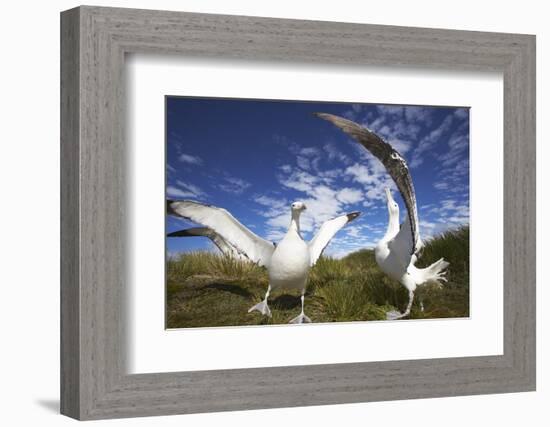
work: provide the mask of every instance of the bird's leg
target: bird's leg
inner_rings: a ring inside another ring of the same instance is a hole
[[[302,290],[301,299],[301,311],[300,315],[291,320],[289,323],[311,323],[311,319],[307,316],[305,315],[304,310],[305,289]]]
[[[248,314],[254,311],[258,311],[263,315],[267,315],[268,317],[272,317],[270,309],[267,302],[271,290],[271,286],[269,283],[267,291],[263,300],[263,301],[255,305],[248,310]]]
[[[409,291],[409,301],[405,312],[404,312],[402,317],[405,317],[409,315],[412,307],[414,296],[414,291]]]
[[[400,313],[396,311],[392,311],[387,313],[386,312],[387,320],[395,320],[403,318],[409,316],[412,306],[414,298],[414,291],[409,291],[409,299],[407,307],[404,313]]]

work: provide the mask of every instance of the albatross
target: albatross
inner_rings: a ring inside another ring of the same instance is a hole
[[[387,313],[387,320],[394,320],[409,316],[411,310],[416,288],[427,283],[434,283],[441,287],[441,281],[446,281],[445,274],[449,263],[442,258],[426,268],[419,269],[415,265],[423,245],[419,235],[417,207],[414,187],[407,163],[401,154],[379,136],[370,130],[350,120],[327,113],[316,113],[317,116],[330,122],[357,141],[382,163],[398,188],[407,209],[407,215],[403,224],[399,227],[399,208],[392,196],[390,191],[386,188],[387,205],[389,214],[389,221],[386,233],[375,248],[375,259],[382,271],[390,277],[400,282],[409,292],[409,298],[406,310],[402,313],[392,311]]]
[[[300,216],[306,208],[305,204],[299,201],[291,204],[290,211],[290,224],[287,232],[281,241],[277,245],[260,237],[247,228],[236,219],[226,209],[189,200],[167,200],[167,213],[176,216],[182,217],[205,226],[212,230],[251,261],[267,268],[269,280],[268,286],[264,299],[250,308],[248,313],[256,311],[271,318],[271,312],[267,302],[271,291],[278,288],[301,290],[301,313],[288,323],[310,323],[311,319],[304,313],[304,299],[307,279],[310,267],[316,263],[325,248],[337,232],[349,222],[358,217],[361,213],[355,212],[345,214],[324,222],[318,232],[310,242],[305,242],[301,235],[300,224]]]

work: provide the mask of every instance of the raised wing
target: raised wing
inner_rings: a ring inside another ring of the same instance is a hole
[[[410,254],[416,253],[419,243],[418,217],[415,193],[413,184],[407,164],[401,154],[379,136],[370,130],[361,126],[354,122],[335,115],[324,113],[316,113],[317,116],[332,123],[346,133],[355,139],[377,158],[380,160],[396,184],[404,201],[407,208],[412,240],[410,246]]]
[[[225,241],[235,248],[253,262],[266,267],[269,263],[275,247],[273,243],[261,238],[247,228],[238,221],[225,209],[203,204],[198,202],[186,200],[175,201],[167,200],[167,213],[175,216],[179,216],[190,220],[208,227],[216,233]]]
[[[172,232],[167,235],[169,237],[189,237],[200,236],[209,238],[223,254],[232,257],[232,258],[248,260],[248,258],[243,254],[235,247],[230,244],[217,233],[213,230],[207,227],[196,227]]]
[[[360,215],[360,212],[354,212],[334,218],[323,223],[319,231],[309,243],[310,258],[312,267],[315,264],[325,248],[337,232],[348,223],[352,221]]]

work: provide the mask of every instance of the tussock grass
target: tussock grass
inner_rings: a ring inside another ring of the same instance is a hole
[[[300,312],[300,300],[298,291],[277,290],[271,293],[269,304],[273,315],[271,319],[256,313],[247,313],[248,309],[263,298],[268,282],[266,269],[256,265],[209,252],[191,252],[167,260],[167,328],[285,324]],[[387,311],[405,308],[408,298],[407,290],[397,282],[390,279],[379,269],[375,261],[373,250],[359,250],[340,260],[322,256],[310,272],[306,296],[306,314],[315,322],[385,320]],[[425,267],[443,257],[451,263],[447,275],[448,281],[441,290],[436,286],[429,285],[418,287],[410,318],[468,317],[469,313],[469,227],[465,227],[446,233],[427,242],[417,267]]]

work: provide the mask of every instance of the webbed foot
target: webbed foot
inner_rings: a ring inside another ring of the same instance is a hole
[[[265,315],[269,317],[272,317],[271,311],[267,303],[265,300],[255,305],[248,310],[248,314],[254,311],[258,311],[263,315]]]
[[[409,313],[401,313],[397,311],[390,311],[386,313],[386,319],[389,320],[397,320],[405,317],[409,315]]]
[[[308,323],[312,323],[311,319],[303,313],[301,313],[301,314],[289,321],[289,323],[294,324]]]

